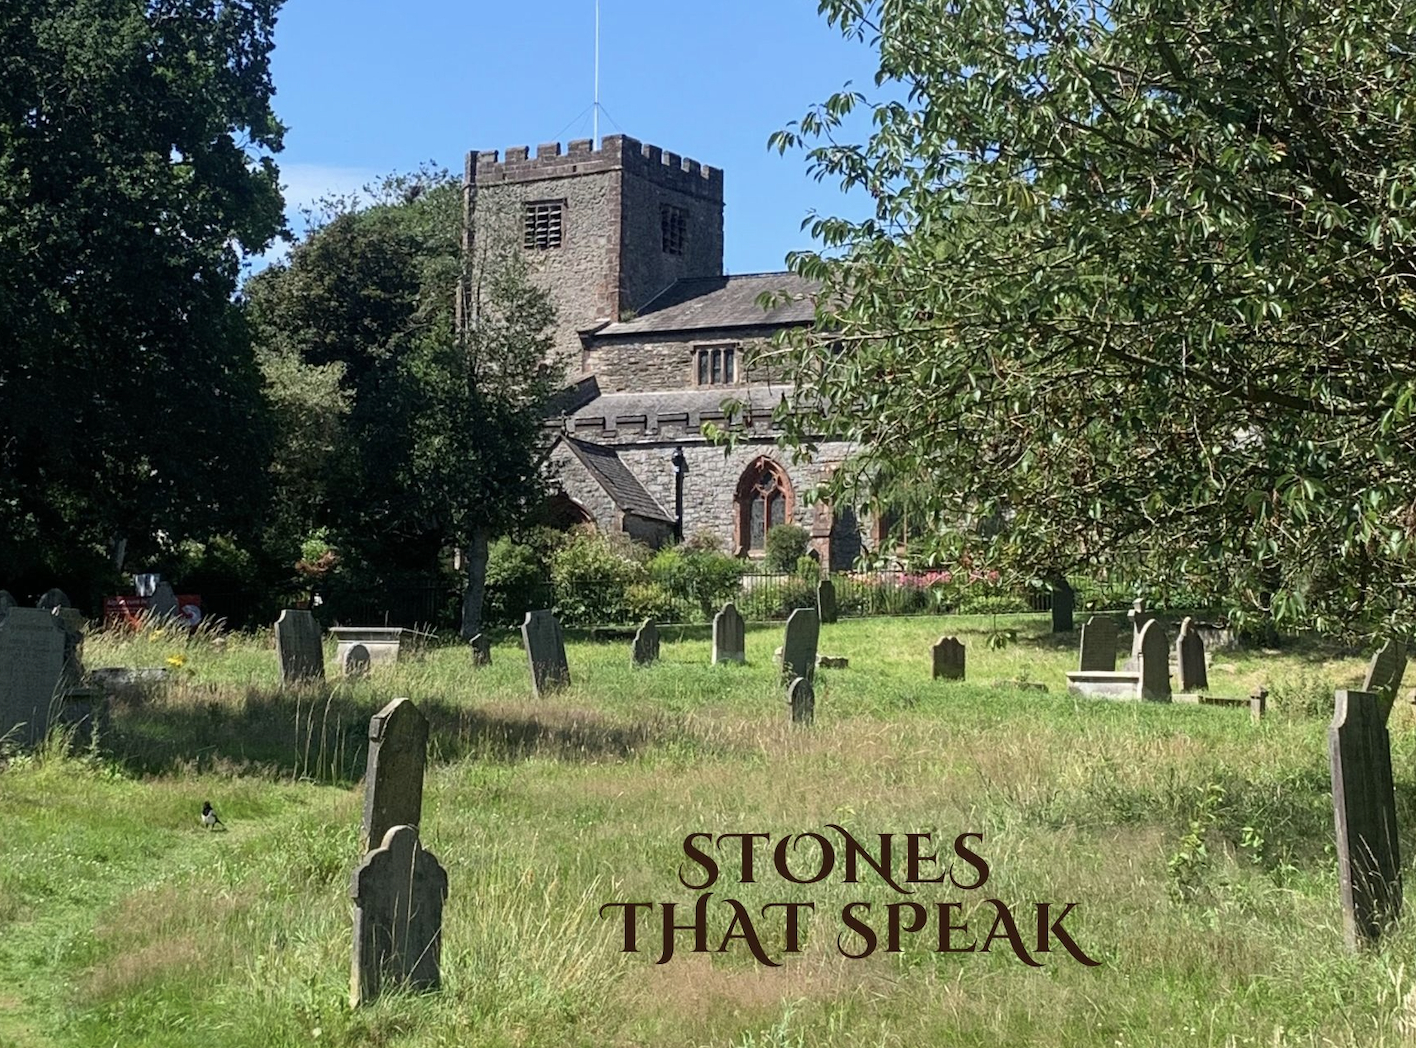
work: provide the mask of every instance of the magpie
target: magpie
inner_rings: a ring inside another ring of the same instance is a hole
[[[203,825],[209,829],[219,826],[225,829],[224,825],[208,800],[203,805],[202,813],[200,818]]]

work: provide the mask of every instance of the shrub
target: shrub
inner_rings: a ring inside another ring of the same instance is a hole
[[[629,604],[628,593],[631,586],[649,581],[642,551],[629,544],[596,534],[582,534],[576,536],[553,557],[551,572],[556,594],[556,606],[563,623],[573,625],[594,625],[631,622],[635,618]]]
[[[790,577],[784,579],[768,578],[746,590],[741,601],[741,611],[745,619],[758,621],[787,618],[795,608],[816,608],[816,588],[800,577]]]
[[[785,573],[795,570],[798,560],[808,555],[809,537],[805,529],[793,524],[781,524],[769,530],[766,537],[764,564],[767,571]]]
[[[490,545],[486,575],[486,604],[483,617],[486,623],[508,626],[523,622],[528,611],[550,606],[552,602],[549,567],[538,551],[530,545],[515,542],[509,537],[502,537]]]
[[[657,622],[671,621],[677,618],[675,598],[668,589],[654,581],[632,583],[625,591],[625,607],[628,617],[628,621],[636,623],[646,619],[651,619]]]
[[[957,611],[961,614],[1002,614],[1025,613],[1031,610],[1026,599],[1019,596],[986,591],[979,587],[975,587],[964,593],[958,601]]]
[[[681,614],[707,622],[725,601],[736,598],[740,592],[744,562],[722,553],[684,545],[660,550],[649,563],[650,577],[668,592],[682,610]]]

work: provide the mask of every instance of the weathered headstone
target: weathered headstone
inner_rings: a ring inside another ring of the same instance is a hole
[[[1336,709],[1328,732],[1341,897],[1347,946],[1376,941],[1400,913],[1402,898],[1399,846],[1389,737],[1387,723],[1393,701],[1371,692],[1337,690]]]
[[[549,692],[569,685],[570,681],[562,628],[553,612],[545,610],[528,612],[521,630],[531,672],[533,696],[539,698]]]
[[[342,672],[345,677],[354,678],[366,677],[370,674],[372,662],[369,650],[363,644],[356,644],[349,647],[344,653],[342,660]]]
[[[1209,687],[1208,683],[1204,644],[1190,617],[1185,617],[1182,622],[1175,647],[1178,678],[1180,691],[1187,693],[1205,690]]]
[[[745,622],[733,603],[729,600],[713,619],[711,664],[715,664],[730,662],[745,663]]]
[[[1138,598],[1133,603],[1132,609],[1127,614],[1132,627],[1132,640],[1130,656],[1123,667],[1129,670],[1138,670],[1141,647],[1141,634],[1144,628],[1148,623],[1156,620],[1155,615],[1145,610],[1143,600]]]
[[[0,590],[0,618],[11,608],[18,606],[18,603],[12,595],[6,590]]]
[[[404,988],[423,991],[439,989],[442,913],[448,890],[448,875],[432,853],[421,847],[417,830],[404,824],[389,829],[376,849],[368,853],[354,872],[350,893],[355,907],[350,1002],[353,1008],[373,1001],[386,989]]]
[[[1052,633],[1069,632],[1074,629],[1075,594],[1069,582],[1064,577],[1053,581],[1051,592]]]
[[[932,679],[965,680],[966,655],[965,646],[955,637],[948,636],[940,638],[932,648]]]
[[[819,618],[816,609],[799,608],[794,610],[787,621],[783,648],[782,671],[787,678],[803,677],[811,681],[814,676],[819,636]]]
[[[36,606],[39,609],[50,612],[58,608],[71,606],[71,602],[64,592],[57,588],[52,588],[40,597]]]
[[[1390,637],[1372,658],[1363,682],[1362,691],[1375,693],[1387,698],[1394,698],[1404,676],[1407,662],[1407,651],[1405,641]]]
[[[67,637],[63,624],[47,610],[14,607],[0,621],[0,738],[31,747],[42,740],[57,707],[56,697],[64,687]]]
[[[657,627],[652,620],[645,620],[636,632],[632,644],[632,666],[646,666],[658,660],[660,655],[660,635]]]
[[[1170,702],[1172,695],[1169,668],[1169,653],[1166,641],[1164,625],[1157,620],[1150,620],[1143,627],[1140,639],[1139,664],[1139,697],[1145,701]]]
[[[164,580],[157,583],[151,596],[148,608],[150,614],[153,618],[164,619],[176,617],[180,614],[180,608],[172,584]]]
[[[299,609],[284,609],[275,624],[275,638],[282,683],[290,684],[311,680],[324,681],[325,675],[320,628],[310,611]]]
[[[800,725],[811,725],[814,720],[814,689],[810,679],[798,676],[791,680],[787,691],[792,723]]]
[[[396,698],[370,719],[365,782],[365,802],[360,850],[372,848],[393,826],[406,825],[416,828],[420,825],[424,775],[429,726],[425,717],[408,698]]]
[[[1111,672],[1116,669],[1117,629],[1115,620],[1109,617],[1092,616],[1083,626],[1081,632],[1080,657],[1079,671],[1092,672],[1098,671]]]
[[[828,578],[824,578],[819,581],[817,589],[817,610],[820,623],[827,624],[834,624],[837,620],[837,603],[834,583]]]
[[[469,644],[473,666],[478,667],[490,666],[492,662],[492,649],[490,637],[483,633],[479,633],[470,639]]]

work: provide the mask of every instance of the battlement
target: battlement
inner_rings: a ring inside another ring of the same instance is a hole
[[[723,199],[723,170],[638,141],[630,136],[614,135],[603,138],[600,150],[595,150],[591,139],[571,140],[563,149],[559,142],[539,144],[533,157],[529,146],[517,146],[506,149],[504,157],[494,150],[468,154],[468,176],[480,185],[527,182],[620,170],[649,180],[664,187],[719,201]]]

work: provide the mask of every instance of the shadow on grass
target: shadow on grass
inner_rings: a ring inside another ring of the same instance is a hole
[[[374,699],[339,685],[313,685],[297,688],[223,689],[178,686],[165,693],[116,701],[102,748],[106,754],[134,775],[252,773],[345,786],[355,783],[364,775],[369,720],[388,699]],[[629,758],[658,743],[685,740],[683,727],[667,719],[619,724],[595,712],[551,707],[534,711],[459,707],[436,697],[418,697],[414,701],[430,722],[430,756],[437,762],[473,757],[496,762],[513,762],[539,757],[571,762]]]

